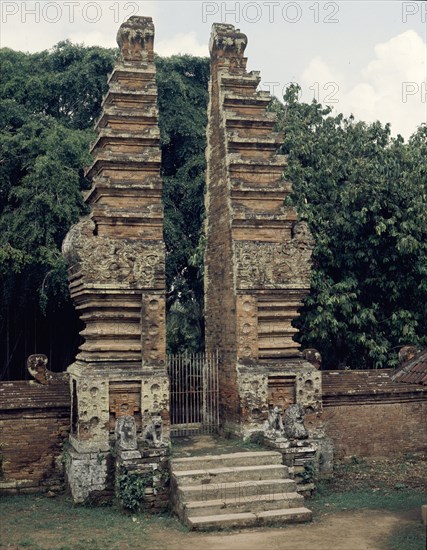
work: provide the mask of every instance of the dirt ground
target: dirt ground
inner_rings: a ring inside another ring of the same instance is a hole
[[[161,532],[161,539],[156,538],[160,533],[150,529],[150,537],[152,545],[146,547],[146,550],[270,550],[387,550],[386,542],[393,531],[412,521],[419,522],[419,511],[400,513],[381,511],[364,510],[356,512],[342,512],[321,517],[311,524],[295,525],[279,529],[249,530],[219,534],[175,533]]]
[[[216,533],[211,534],[179,531],[158,523],[150,526],[145,534],[141,533],[141,539],[137,542],[134,538],[130,546],[124,530],[122,541],[118,540],[112,546],[108,545],[105,550],[109,548],[126,549],[131,548],[149,550],[389,550],[386,543],[393,531],[412,523],[420,523],[419,510],[401,513],[365,510],[354,512],[342,512],[322,516],[310,524],[294,525],[282,528],[248,529],[240,532]],[[34,538],[32,543],[0,545],[1,550],[16,550],[24,548],[82,548],[89,550],[90,545],[77,543],[71,546],[56,545],[50,538],[48,529],[44,534],[38,533]],[[97,530],[88,530],[86,534],[97,539]]]

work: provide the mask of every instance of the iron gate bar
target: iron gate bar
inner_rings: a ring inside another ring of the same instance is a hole
[[[219,360],[218,351],[210,354],[204,353],[194,354],[190,353],[167,355],[167,366],[170,379],[170,407],[171,429],[172,435],[179,436],[192,434],[213,433],[218,430],[219,422],[219,398],[218,365]]]

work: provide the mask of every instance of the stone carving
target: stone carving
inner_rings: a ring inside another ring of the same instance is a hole
[[[150,447],[160,447],[164,445],[162,435],[162,431],[163,426],[162,417],[159,415],[152,415],[150,420],[148,421],[143,430],[142,437],[145,443]]]
[[[311,258],[313,246],[313,241],[305,222],[300,222],[294,225],[293,240],[283,243],[277,243],[253,241],[238,241],[234,242],[236,257],[236,263],[238,271],[238,279],[240,288],[275,288],[279,285],[289,285],[293,287],[306,286],[310,284],[311,268]]]
[[[45,385],[64,384],[68,383],[69,377],[68,373],[56,373],[49,370],[47,368],[48,359],[46,355],[42,354],[33,354],[28,357],[27,362],[27,367],[28,371],[38,383]]]
[[[151,18],[134,16],[122,24],[117,35],[120,53],[109,79],[109,89],[104,99],[102,112],[95,126],[98,136],[90,149],[94,160],[85,172],[93,186],[84,199],[90,213],[71,228],[63,243],[63,253],[69,265],[70,294],[86,327],[80,332],[84,338],[75,361],[69,368],[73,400],[73,428],[69,439],[74,450],[69,479],[74,495],[78,494],[74,462],[88,454],[94,471],[98,471],[96,463],[99,451],[108,453],[110,448],[110,429],[114,426],[117,443],[117,455],[132,469],[140,464],[141,457],[136,445],[145,441],[150,447],[163,447],[150,452],[150,461],[167,454],[168,428],[168,414],[163,415],[163,430],[159,413],[169,406],[169,388],[165,365],[165,248],[163,240],[163,219],[160,136],[158,121],[156,71],[153,48],[154,26]],[[89,476],[84,479],[84,495],[107,487],[108,480],[104,469],[103,487],[93,487]]]
[[[282,417],[282,409],[277,406],[270,408],[267,420],[265,421],[264,428],[264,432],[267,438],[273,439],[279,437],[283,437],[284,427]]]
[[[158,242],[152,244],[146,241],[123,239],[113,239],[106,237],[99,237],[94,235],[95,225],[91,219],[85,218],[70,229],[63,244],[63,253],[69,263],[71,272],[76,273],[80,272],[85,278],[86,282],[96,282],[101,284],[116,283],[123,283],[145,287],[151,287],[155,285],[156,276],[162,276],[159,266],[161,266],[164,253],[163,248]]]
[[[151,18],[137,16],[133,16],[121,25],[117,34],[117,42],[121,50],[122,56],[125,61],[135,61],[147,59],[150,60],[153,54],[154,32],[154,27]]]
[[[308,435],[307,431],[304,425],[304,412],[302,406],[299,404],[294,404],[287,407],[284,416],[284,420],[283,424],[285,436],[289,439],[307,439]]]
[[[310,288],[313,241],[307,223],[298,220],[296,208],[285,204],[293,185],[283,177],[287,159],[279,151],[284,136],[275,130],[276,116],[268,107],[272,96],[258,89],[261,78],[257,71],[247,72],[244,54],[248,38],[230,24],[213,24],[210,42],[211,70],[207,139],[205,289],[206,350],[213,351],[218,348],[222,358],[219,389],[222,413],[230,430],[247,435],[262,430],[275,436],[275,442],[291,445],[280,431],[281,416],[278,410],[270,410],[269,420],[265,422],[269,405],[281,405],[283,410],[289,403],[309,401],[310,406],[319,400],[320,383],[314,377],[315,368],[301,359],[300,344],[293,339],[297,330],[292,324]],[[273,369],[276,376],[286,371],[293,380],[280,402],[271,402],[268,398],[267,378]],[[304,379],[297,388],[296,376],[299,370],[310,373],[311,381]],[[259,373],[266,373],[263,381]]]
[[[136,429],[135,418],[132,416],[127,415],[119,417],[117,420],[115,427],[116,445],[118,449],[127,451],[132,450],[137,450],[137,442]]]
[[[230,57],[240,59],[242,59],[248,41],[247,36],[229,24],[221,24],[217,23],[214,27],[211,35],[209,48],[213,57]]]
[[[307,348],[302,352],[303,358],[314,366],[319,370],[321,366],[322,358],[320,352],[313,348]]]
[[[402,365],[414,358],[417,353],[417,348],[414,346],[405,346],[400,349],[398,356],[399,362]]]

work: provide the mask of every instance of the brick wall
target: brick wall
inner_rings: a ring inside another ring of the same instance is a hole
[[[54,386],[46,386],[25,381],[0,383],[0,454],[2,461],[0,472],[0,493],[32,492],[51,487],[55,488],[63,482],[62,464],[57,464],[57,458],[61,452],[63,442],[68,437],[70,420],[70,398],[68,385]]]
[[[397,384],[390,380],[391,371],[347,371],[323,372],[323,417],[327,436],[333,440],[336,458],[353,456],[366,457],[371,456],[386,457],[412,452],[427,451],[427,388],[421,386]]]

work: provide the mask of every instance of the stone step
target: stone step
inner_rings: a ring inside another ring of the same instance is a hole
[[[234,497],[221,499],[200,501],[185,502],[183,511],[186,517],[207,516],[228,514],[232,513],[259,512],[270,510],[295,508],[302,507],[304,503],[304,497],[295,492],[290,493],[245,495],[235,495]]]
[[[281,480],[288,474],[288,468],[279,464],[267,465],[246,466],[232,467],[214,468],[179,471],[173,472],[173,476],[176,480],[178,487],[180,484],[191,485],[206,485],[210,483],[222,483],[248,481],[271,480]]]
[[[201,501],[221,499],[223,500],[236,499],[240,494],[240,498],[258,495],[278,495],[296,492],[296,484],[294,480],[281,478],[283,479],[272,479],[253,481],[229,482],[218,483],[213,481],[206,484],[198,484],[178,485],[177,489],[179,502]]]
[[[194,530],[217,529],[223,529],[235,527],[247,527],[258,526],[277,523],[300,523],[312,520],[312,512],[308,509],[304,507],[299,508],[267,510],[257,513],[251,513],[247,512],[206,516],[191,516],[187,518],[186,522],[189,528]]]
[[[259,451],[249,452],[239,452],[219,455],[199,456],[171,459],[172,472],[195,470],[200,470],[204,469],[222,467],[267,465],[282,464],[282,457],[281,453],[270,451]]]

